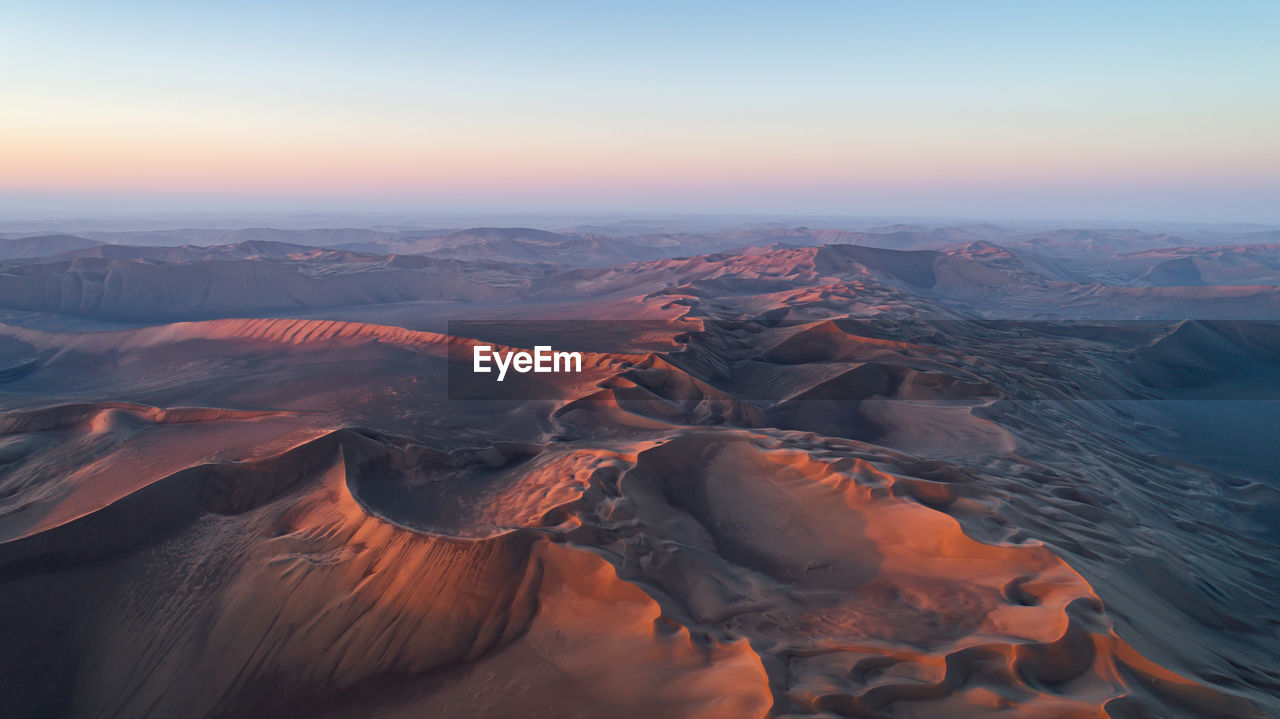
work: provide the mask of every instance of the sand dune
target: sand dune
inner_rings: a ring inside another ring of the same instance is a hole
[[[1275,630],[1280,621],[1274,526],[1280,504],[1266,455],[1243,443],[1232,469],[1198,463],[1168,407],[1280,390],[1280,348],[1272,287],[1150,287],[1064,279],[1074,271],[992,243],[983,228],[940,232],[897,227],[931,250],[874,249],[805,229],[825,246],[783,246],[592,267],[319,250],[268,244],[151,251],[5,265],[0,300],[15,313],[0,328],[0,708],[3,716],[632,717],[1266,717],[1280,712]],[[583,349],[583,373],[513,381],[506,394],[475,400],[457,372],[478,342],[515,350],[541,342]],[[45,312],[138,322],[106,331],[64,331]],[[520,231],[487,233],[493,244],[561,241]]]
[[[99,267],[76,267],[69,264],[44,267],[34,274],[0,275],[0,307],[32,311],[77,314],[110,318],[152,320],[178,317],[226,315],[251,310],[381,303],[426,299],[488,299],[502,295],[501,291],[469,279],[455,271],[435,272],[388,269],[375,273],[353,273],[311,277],[290,268],[254,261],[212,260],[196,264],[154,265],[141,262],[112,260]]]
[[[800,247],[778,245],[750,250],[582,267],[574,249],[566,249],[563,261],[530,262],[524,250],[460,254],[461,259],[413,254],[365,254],[255,240],[215,247],[131,248],[103,245],[35,262],[8,263],[0,274],[0,308],[130,322],[155,322],[331,308],[378,307],[407,302],[482,303],[499,307],[527,303],[610,301],[658,294],[726,300],[747,296],[807,294],[806,305],[836,310],[858,303],[890,298],[918,306],[931,302],[939,312],[988,313],[994,307],[1005,316],[1109,319],[1205,317],[1262,319],[1275,316],[1280,287],[1264,283],[1254,286],[1157,286],[1134,275],[1054,266],[1050,260],[1029,258],[984,240],[938,250],[894,250],[846,244]],[[761,311],[797,306],[773,300]],[[533,256],[556,259],[534,248]]]
[[[357,701],[387,676],[418,675],[448,663],[475,665],[436,689],[397,689],[396,710],[444,717],[461,706],[518,714],[511,701],[581,716],[611,705],[624,716],[760,716],[770,705],[766,671],[780,662],[791,666],[784,706],[869,715],[929,702],[934,710],[974,713],[1003,706],[1030,715],[1118,709],[1121,704],[1236,716],[1252,715],[1246,703],[1161,669],[1113,635],[1087,582],[1041,545],[987,545],[968,538],[955,520],[925,505],[948,506],[945,485],[908,483],[862,459],[832,458],[829,449],[739,433],[683,433],[645,449],[578,451],[546,459],[476,455],[448,460],[404,441],[341,429],[257,462],[192,466],[58,528],[0,544],[0,573],[27,588],[45,581],[29,567],[54,568],[60,581],[101,582],[94,565],[122,553],[123,571],[205,576],[199,588],[130,586],[126,595],[143,616],[113,616],[83,653],[109,651],[114,660],[82,678],[67,707],[75,713],[185,711],[267,714],[323,700],[323,706]],[[490,510],[467,523],[422,491],[447,483],[450,493],[470,493],[463,506]],[[422,511],[372,487],[406,481]],[[131,630],[135,621],[182,618],[171,634]],[[260,547],[236,539],[268,528],[274,540]],[[252,676],[285,681],[297,697],[270,689]],[[371,517],[407,511],[413,526]],[[561,534],[575,550],[545,544],[546,533]],[[845,667],[854,682],[831,684],[834,667]],[[610,684],[619,666],[632,667],[624,684]],[[455,472],[470,466],[485,470],[465,482]],[[548,686],[541,661],[561,667]],[[610,656],[609,673],[592,680],[593,669]],[[208,635],[190,636],[191,622],[209,625]],[[536,464],[520,472],[502,471],[512,462]],[[205,551],[165,550],[193,542]],[[182,678],[188,671],[203,677],[198,687]],[[433,508],[447,525],[422,519]],[[650,588],[648,595],[613,575]]]
[[[155,584],[124,587],[133,610],[108,616],[95,640],[79,648],[86,658],[111,656],[101,670],[83,675],[66,709],[73,713],[228,713],[260,715],[323,707],[360,697],[391,677],[422,675],[437,667],[474,661],[476,666],[420,709],[428,716],[452,716],[462,701],[475,710],[477,694],[498,713],[587,716],[612,703],[625,716],[740,716],[764,713],[769,697],[760,664],[741,642],[721,648],[693,642],[687,631],[664,626],[658,607],[642,591],[622,583],[595,557],[554,547],[535,535],[505,533],[474,543],[405,529],[371,517],[352,495],[350,486],[386,446],[357,432],[342,429],[258,462],[198,466],[166,477],[56,530],[0,544],[0,573],[12,580],[34,565],[60,570],[59,580],[110,589],[93,564],[132,551],[119,561],[135,572],[200,577],[200,585]],[[265,529],[273,538],[266,546],[246,541]],[[24,581],[23,590],[42,583],[42,573]],[[390,696],[401,712],[414,703]],[[285,681],[292,691],[278,692],[272,682]],[[202,678],[197,692],[188,677],[194,672]],[[632,679],[613,678],[628,666]],[[613,657],[605,674],[599,660]],[[264,637],[273,649],[262,653]]]

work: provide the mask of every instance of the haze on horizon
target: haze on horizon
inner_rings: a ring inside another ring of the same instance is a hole
[[[234,3],[200,9],[154,3],[0,2],[0,57],[11,71],[0,77],[0,211],[9,214],[308,209],[341,210],[833,213],[1008,218],[1107,218],[1280,222],[1280,60],[1280,6],[1273,3],[1080,3],[1058,7],[983,2],[977,9],[945,3],[684,4],[657,2],[638,7],[604,7],[588,3],[372,3],[358,8],[336,3]]]

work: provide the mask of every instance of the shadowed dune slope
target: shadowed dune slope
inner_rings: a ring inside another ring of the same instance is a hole
[[[299,249],[264,243],[295,236],[265,232],[242,238],[258,244],[4,264],[0,305],[12,310],[0,332],[0,717],[690,717],[837,717],[1246,718],[1280,715],[1280,567],[1274,533],[1280,498],[1262,453],[1238,452],[1249,473],[1200,465],[1165,414],[1167,403],[1265,389],[1280,363],[1273,287],[1133,286],[1135,269],[1079,281],[1075,254],[1010,250],[986,240],[1001,233],[978,227],[948,230],[888,229],[920,251],[853,246],[858,237],[817,230],[764,230],[707,240],[722,252],[594,267],[506,261],[536,244],[603,253],[694,243],[689,238],[642,235],[614,245],[589,236],[477,230],[475,254],[498,253],[501,262]],[[584,371],[514,380],[492,399],[466,399],[455,376],[479,341],[502,349],[581,345]],[[465,247],[442,233],[352,233],[350,242]],[[833,244],[729,250],[715,243],[746,237],[817,238]],[[502,320],[461,337],[436,332],[448,306],[466,318]],[[146,324],[91,332],[62,331],[93,316]],[[1109,321],[1043,323],[1075,312]],[[1113,322],[1178,314],[1178,321]],[[529,323],[544,308],[558,323]]]

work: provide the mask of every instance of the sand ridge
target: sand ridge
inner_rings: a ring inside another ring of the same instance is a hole
[[[57,332],[2,324],[4,412],[0,412],[0,607],[9,639],[0,650],[6,714],[17,716],[276,716],[967,717],[1261,717],[1278,710],[1273,638],[1277,620],[1257,511],[1277,503],[1268,485],[1160,455],[1126,401],[1164,398],[1187,383],[1170,380],[1224,353],[1264,375],[1276,364],[1274,336],[1265,326],[1241,321],[1053,328],[984,320],[956,309],[1010,297],[1033,309],[1088,301],[1109,318],[1129,293],[1157,303],[1214,293],[1097,286],[1040,275],[1024,255],[982,242],[916,253],[856,247],[774,247],[595,268],[532,269],[528,286],[569,306],[583,297],[649,317],[683,316],[661,349],[636,353],[586,352],[583,378],[547,386],[545,395],[472,403],[449,399],[444,358],[477,340],[356,320],[260,318],[189,321],[102,332]],[[1235,290],[1214,307],[1266,300],[1269,291]]]

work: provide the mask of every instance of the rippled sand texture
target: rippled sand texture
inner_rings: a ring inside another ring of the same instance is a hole
[[[0,435],[0,700],[3,716],[454,717],[1266,717],[1280,712],[1280,557],[1267,533],[1280,493],[1263,482],[1179,460],[1163,448],[1170,432],[1136,408],[1186,387],[1186,371],[1228,388],[1241,367],[1265,379],[1280,359],[1280,337],[1270,325],[1238,321],[1093,325],[1068,331],[985,323],[947,308],[976,299],[926,288],[994,281],[1000,266],[978,257],[805,248],[689,260],[661,260],[567,282],[558,312],[578,302],[584,318],[604,307],[671,321],[665,351],[587,351],[584,374],[556,380],[535,399],[471,401],[447,397],[448,351],[473,340],[364,322],[302,319],[208,320],[84,334],[0,327],[5,369]],[[583,344],[594,330],[587,324],[548,343]],[[1230,355],[1232,373],[1204,361]],[[1110,297],[1106,317],[1123,311]]]

